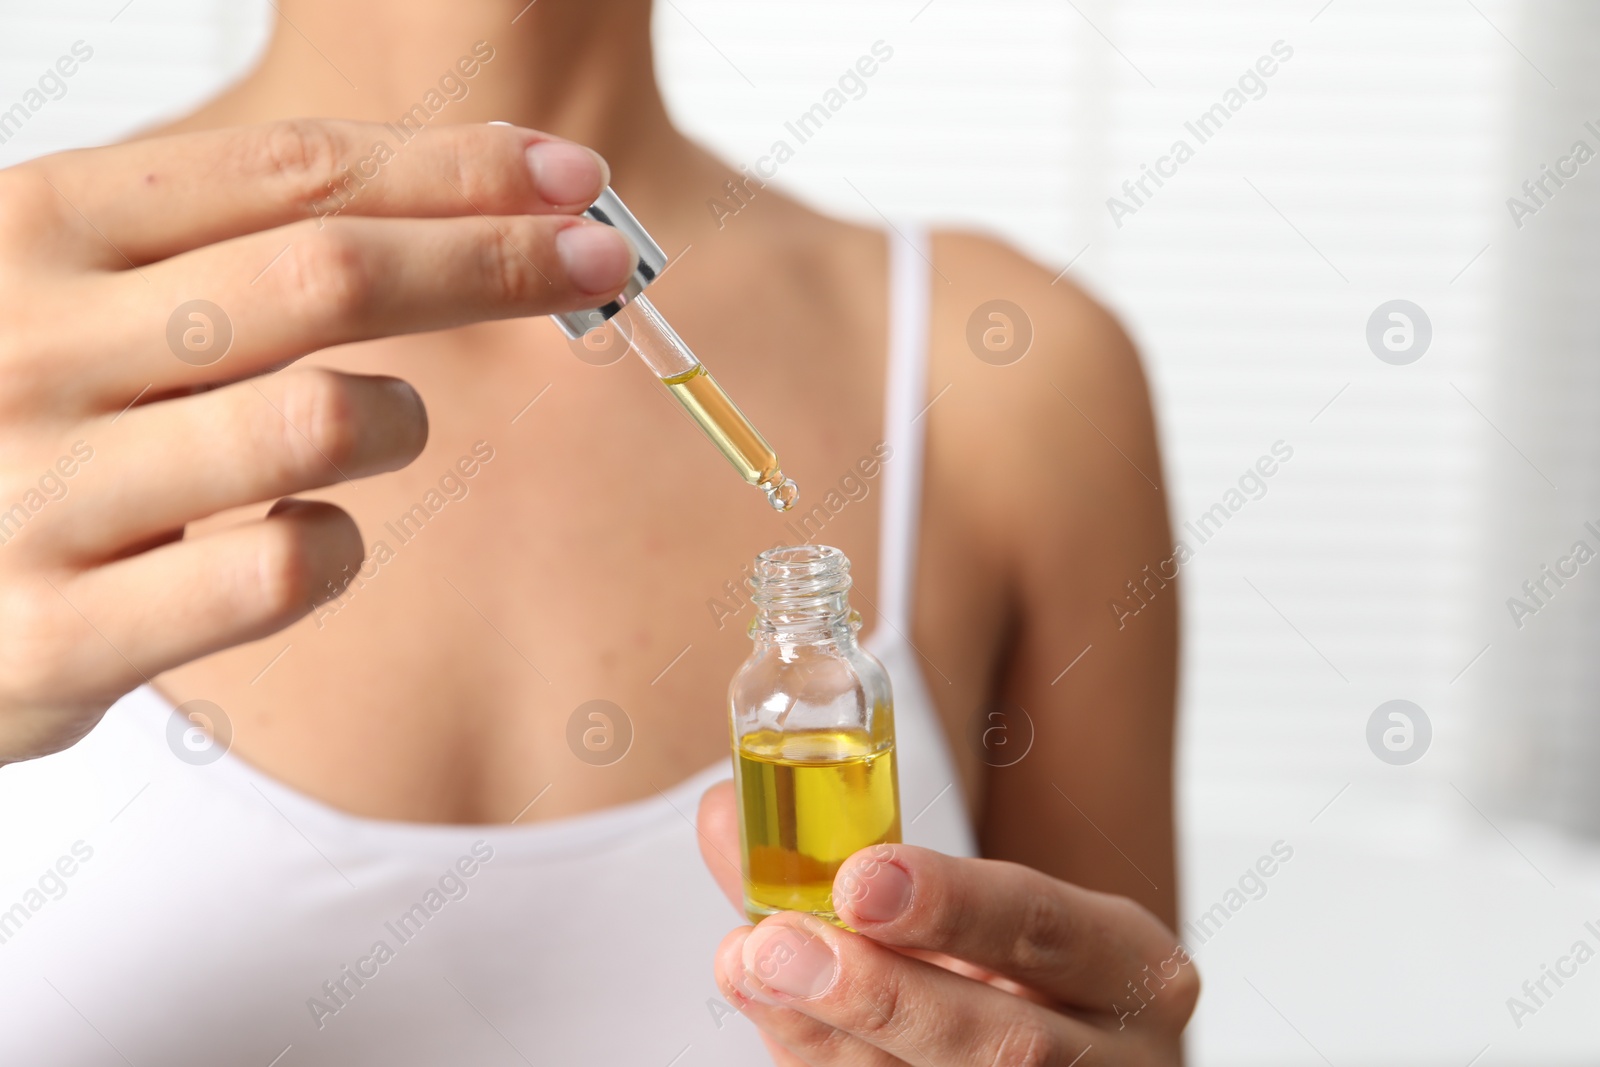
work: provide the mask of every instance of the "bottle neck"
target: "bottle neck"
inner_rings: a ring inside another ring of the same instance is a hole
[[[777,615],[758,609],[749,629],[750,636],[755,642],[775,645],[835,645],[842,648],[854,647],[861,623],[859,614],[850,607],[846,596],[841,595],[813,611]]]
[[[755,642],[781,646],[830,645],[848,648],[854,646],[861,619],[850,607],[848,594],[851,583],[848,561],[840,550],[826,546],[802,546],[769,550],[758,557],[751,582],[755,614],[749,633]]]

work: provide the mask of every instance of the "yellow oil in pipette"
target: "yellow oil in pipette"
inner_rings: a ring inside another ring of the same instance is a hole
[[[636,253],[635,266],[621,292],[603,307],[558,313],[553,316],[568,339],[575,341],[597,327],[611,326],[669,390],[703,432],[748,483],[761,488],[773,509],[789,511],[798,499],[797,485],[782,474],[775,452],[709,374],[643,291],[670,267],[667,255],[608,185],[584,213],[588,219],[619,229]]]
[[[798,497],[797,486],[783,475],[773,450],[702,365],[684,373],[660,379],[710,440],[729,461],[747,483],[759,486],[766,490],[775,508],[787,511]]]
[[[776,511],[789,511],[798,498],[798,487],[782,473],[775,452],[645,296],[641,295],[627,305],[611,320],[631,348],[656,374],[706,436],[730,462],[744,481],[761,488]]]

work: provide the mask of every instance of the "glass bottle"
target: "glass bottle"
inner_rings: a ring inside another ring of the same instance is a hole
[[[749,628],[754,650],[732,679],[729,696],[746,913],[753,923],[779,910],[804,911],[836,923],[831,891],[836,870],[853,852],[880,843],[901,841],[891,685],[882,664],[857,644],[860,616],[849,607],[849,561],[838,548],[810,545],[771,549],[758,555],[751,583],[756,614]]]

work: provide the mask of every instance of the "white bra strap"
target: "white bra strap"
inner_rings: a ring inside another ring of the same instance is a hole
[[[924,441],[931,286],[931,248],[927,233],[918,227],[889,233],[889,315],[885,439],[891,450],[882,467],[879,570],[880,584],[878,607],[880,621],[909,638],[920,512]]]

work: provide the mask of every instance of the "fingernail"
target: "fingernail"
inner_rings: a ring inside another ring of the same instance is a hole
[[[738,931],[717,948],[716,969],[719,988],[725,999],[738,1010],[744,1011],[752,1001],[770,1005],[778,1005],[778,1001],[765,991],[747,975],[742,954],[750,931],[746,930]]]
[[[787,925],[758,926],[746,941],[741,955],[748,978],[770,990],[796,998],[812,998],[826,991],[837,977],[838,963],[828,944],[819,937],[810,937]]]
[[[759,989],[747,976],[741,959],[735,958],[727,962],[723,985],[720,991],[729,1003],[742,1010],[745,1005],[759,994]]]
[[[571,282],[583,292],[596,294],[617,291],[625,282],[634,266],[634,254],[625,237],[612,227],[602,223],[570,225],[555,237],[555,247],[562,266]]]
[[[912,896],[912,884],[910,876],[902,867],[890,862],[872,861],[870,865],[864,863],[863,870],[853,875],[853,891],[848,900],[839,903],[852,917],[869,922],[884,922],[899,917],[906,909]]]
[[[541,141],[529,147],[526,154],[536,190],[548,204],[559,205],[593,202],[605,184],[605,165],[597,154],[580,145],[564,141]]]

